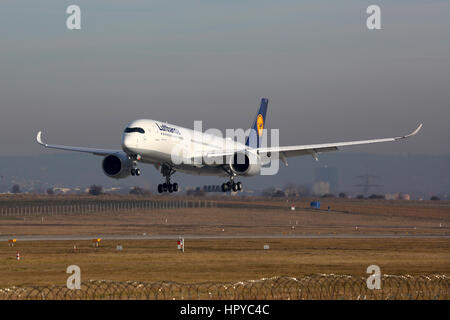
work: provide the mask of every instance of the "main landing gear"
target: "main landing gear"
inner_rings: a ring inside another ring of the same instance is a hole
[[[170,193],[179,191],[178,190],[178,185],[177,183],[173,183],[173,185],[170,181],[170,177],[175,173],[175,170],[171,168],[172,167],[166,165],[162,165],[161,170],[161,172],[166,179],[166,182],[158,185],[158,191],[159,193],[168,192]]]
[[[228,174],[230,174],[228,182],[222,184],[221,189],[224,192],[232,191],[235,192],[241,191],[243,188],[243,186],[241,182],[234,182],[234,174],[230,173]]]
[[[230,181],[227,182],[222,184],[221,189],[224,192],[232,191],[235,192],[241,191],[243,188],[243,186],[241,182],[237,182],[237,183]]]

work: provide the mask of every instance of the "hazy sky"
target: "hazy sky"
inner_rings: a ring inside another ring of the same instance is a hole
[[[315,143],[395,136],[408,133],[423,121],[424,127],[420,135],[406,142],[348,148],[343,150],[395,154],[415,153],[450,154],[450,1],[381,1],[268,1],[264,0],[242,1],[91,1],[40,1],[2,0],[0,6],[0,155],[36,154],[46,152],[33,141],[38,130],[44,130],[44,138],[52,143],[109,148],[119,148],[123,128],[134,118],[151,118],[191,127],[194,120],[204,120],[204,128],[249,128],[261,97],[270,98],[267,126],[279,129],[282,145]],[[366,27],[366,9],[371,3],[381,6],[382,30],[369,31]],[[66,27],[66,9],[71,3],[81,6],[81,31],[69,31]]]

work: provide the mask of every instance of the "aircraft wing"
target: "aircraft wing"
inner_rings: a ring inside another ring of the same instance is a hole
[[[287,160],[285,158],[306,155],[311,155],[316,161],[318,158],[318,153],[338,150],[338,147],[368,144],[395,141],[411,137],[417,134],[422,129],[422,124],[420,124],[414,131],[409,134],[403,136],[388,138],[364,140],[320,144],[302,145],[292,146],[276,147],[262,148],[250,149],[260,154],[278,154],[279,158],[287,165]],[[224,152],[211,152],[206,155],[208,158],[224,156],[229,156],[238,151],[246,151],[244,150],[231,150]]]
[[[303,145],[293,146],[278,147],[262,148],[258,148],[257,151],[259,154],[274,153],[278,153],[280,158],[285,162],[285,158],[290,157],[305,155],[312,155],[315,160],[317,160],[317,154],[323,152],[336,151],[339,147],[355,145],[359,145],[395,141],[408,138],[414,136],[423,128],[421,123],[414,131],[409,134],[402,136],[390,138],[363,140],[352,141],[320,144]]]
[[[36,137],[37,143],[47,148],[59,149],[60,150],[72,151],[90,153],[95,155],[104,156],[115,153],[122,152],[122,150],[100,149],[93,148],[79,147],[66,146],[60,145],[56,145],[48,144],[43,142],[41,137],[42,133],[43,132],[39,131]]]

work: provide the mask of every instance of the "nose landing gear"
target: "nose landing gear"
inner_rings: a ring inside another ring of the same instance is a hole
[[[129,159],[132,160],[132,166],[131,173],[130,171],[131,176],[140,176],[141,172],[139,168],[137,168],[137,160],[141,160],[141,156],[139,155],[133,155],[129,156]]]
[[[139,168],[135,168],[131,169],[131,175],[134,176],[138,176],[142,173],[141,172]]]

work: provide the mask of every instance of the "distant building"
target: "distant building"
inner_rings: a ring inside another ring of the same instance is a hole
[[[313,195],[318,196],[322,196],[330,193],[330,187],[329,182],[322,181],[318,181],[313,184],[313,188],[312,189]]]
[[[403,200],[411,200],[411,198],[409,194],[400,194],[400,199]]]
[[[385,199],[388,200],[411,200],[411,196],[409,194],[405,194],[397,192],[398,193],[386,194],[385,195]]]
[[[108,188],[105,188],[104,191],[107,192],[112,193],[116,192],[120,192],[121,190],[121,188],[117,187],[112,187]]]
[[[338,169],[334,167],[331,167],[325,166],[323,167],[315,168],[315,183],[320,182],[326,182],[329,184],[329,188],[327,193],[332,193],[337,194],[339,191]]]
[[[54,188],[53,189],[54,193],[59,194],[66,194],[71,192],[71,189],[69,188],[60,187],[56,187]]]
[[[398,193],[395,193],[391,194],[385,194],[385,199],[388,200],[398,200],[400,198],[400,194]]]

